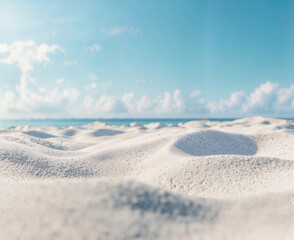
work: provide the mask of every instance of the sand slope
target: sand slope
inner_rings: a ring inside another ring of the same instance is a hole
[[[98,122],[80,127],[36,127],[22,126],[0,131],[0,239],[259,239],[294,239],[294,121],[255,117],[228,122],[197,121],[168,127],[161,124],[150,124],[145,126],[135,123],[125,126],[111,126]]]

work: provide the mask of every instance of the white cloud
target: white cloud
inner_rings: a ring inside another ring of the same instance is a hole
[[[60,89],[57,87],[52,90],[47,90],[43,88],[38,87],[36,81],[32,78],[26,73],[26,74],[22,76],[20,85],[16,89],[19,94],[19,98],[15,102],[15,106],[14,111],[18,112],[27,113],[47,114],[50,113],[59,113],[62,111],[66,111],[65,107],[66,107],[67,103],[72,103],[79,97],[79,93],[75,88]]]
[[[75,89],[65,89],[61,90],[56,87],[52,90],[46,90],[45,88],[38,86],[34,78],[30,77],[30,73],[34,68],[35,64],[50,62],[50,60],[47,54],[52,53],[56,50],[60,50],[63,51],[63,49],[56,45],[38,44],[33,41],[17,41],[11,44],[0,44],[0,53],[5,53],[9,55],[5,58],[0,60],[0,62],[8,64],[16,63],[22,73],[19,84],[16,87],[16,92],[6,91],[3,99],[0,100],[1,107],[5,113],[2,117],[7,116],[11,117],[16,116],[25,116],[26,114],[31,117],[36,116],[52,115],[56,116],[62,114],[66,114],[66,108],[67,103],[71,103],[76,100],[80,93]],[[62,79],[57,80],[57,85],[62,83]]]
[[[290,85],[290,87],[288,88],[283,88],[279,89],[278,94],[278,103],[281,104],[287,104],[292,103],[290,102],[294,100],[294,85]]]
[[[92,83],[89,85],[87,85],[83,88],[86,90],[95,89],[97,85],[95,84],[97,83]]]
[[[4,94],[4,96],[1,100],[0,98],[0,113],[2,117],[6,117],[8,118],[12,116],[10,112],[10,109],[14,109],[15,107],[15,95],[14,93],[10,91],[6,91]]]
[[[138,28],[132,27],[134,26],[131,26],[127,27],[114,27],[107,31],[107,30],[103,28],[101,29],[100,30],[101,33],[107,33],[111,35],[119,35],[125,33],[132,37],[137,37],[141,35],[142,35],[141,30]]]
[[[86,96],[84,99],[82,106],[85,110],[84,114],[85,113],[91,116],[96,116],[100,113],[118,113],[125,112],[125,107],[120,100],[116,99],[115,97],[104,95],[103,95],[96,101],[90,96]]]
[[[129,112],[131,112],[135,111],[135,107],[133,106],[132,101],[134,97],[134,93],[132,92],[128,93],[125,93],[123,96],[122,101],[124,105],[125,105]]]
[[[173,94],[173,98],[174,102],[173,106],[172,106],[174,110],[176,110],[178,112],[183,112],[185,108],[185,101],[181,94],[180,90],[178,89],[176,89]]]
[[[67,99],[70,103],[74,103],[79,96],[80,95],[79,91],[74,88],[66,88],[68,89],[63,89],[62,92],[61,98],[63,98]]]
[[[198,97],[201,93],[201,91],[197,89],[193,90],[189,95],[189,98],[194,99]]]
[[[262,113],[260,114],[265,113],[273,111],[273,107],[276,100],[279,84],[268,81],[267,83],[262,84],[251,93],[248,98],[246,103],[243,108],[244,113],[245,112]]]
[[[126,93],[123,95],[122,102],[126,108],[127,112],[135,114],[136,113],[150,113],[151,103],[149,97],[146,95],[141,96],[141,98],[137,100],[134,100],[134,93],[132,92],[128,93]]]
[[[185,101],[181,94],[180,90],[178,89],[176,89],[173,94],[171,94],[168,92],[164,92],[164,95],[162,99],[160,96],[160,98],[155,109],[155,112],[159,114],[166,113],[180,113],[184,111],[185,107]]]
[[[124,30],[124,28],[119,27],[115,27],[110,30],[110,34],[115,35],[117,35],[123,32]]]
[[[33,69],[35,63],[45,63],[50,61],[47,53],[52,53],[58,50],[64,51],[60,46],[54,45],[40,44],[39,46],[35,41],[29,40],[31,41],[16,41],[11,44],[0,44],[0,54],[6,53],[10,54],[5,58],[0,60],[0,62],[5,63],[10,65],[16,63],[22,72],[25,73]]]
[[[89,84],[84,86],[84,90],[98,89],[100,91],[104,92],[112,85],[111,82],[98,82],[99,78],[95,73],[92,73],[88,74],[89,81],[90,80],[91,80],[91,84],[90,82]]]
[[[101,50],[102,48],[102,46],[98,44],[95,44],[91,46],[90,45],[89,50],[92,52],[96,52]]]
[[[98,76],[94,73],[90,73],[88,76],[91,81],[97,81],[98,80]]]
[[[164,96],[163,99],[160,99],[159,104],[156,108],[156,112],[159,113],[168,113],[172,111],[172,100],[171,96],[169,92],[164,92]]]
[[[138,113],[143,113],[147,111],[147,112],[150,111],[151,106],[151,102],[149,98],[149,96],[145,95],[144,95],[137,101],[136,102],[136,109]]]
[[[242,91],[232,92],[229,99],[220,99],[219,101],[215,102],[211,102],[207,103],[206,107],[209,111],[210,113],[215,114],[222,114],[226,113],[233,114],[237,112],[240,112],[241,107],[244,102],[246,94]]]
[[[59,85],[63,83],[64,81],[64,79],[62,78],[58,79],[57,79],[56,83],[58,84],[56,85]]]

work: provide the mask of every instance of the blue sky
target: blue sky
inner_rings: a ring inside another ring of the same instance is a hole
[[[137,1],[133,0],[119,1],[43,1],[29,0],[25,1],[1,0],[0,8],[0,118],[55,117],[238,117],[256,115],[294,117],[294,1],[280,0],[237,1],[229,0]]]

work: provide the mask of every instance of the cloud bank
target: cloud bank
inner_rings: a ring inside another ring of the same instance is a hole
[[[183,94],[181,89],[174,89],[172,92],[166,91],[156,97],[146,94],[137,96],[135,92],[130,92],[122,93],[121,96],[113,96],[106,94],[106,90],[111,86],[110,83],[100,83],[98,76],[94,73],[89,73],[88,78],[90,82],[80,89],[72,88],[66,88],[64,82],[63,78],[56,79],[56,83],[54,89],[47,89],[39,85],[37,81],[31,76],[31,73],[37,65],[43,65],[51,62],[49,55],[58,52],[65,52],[59,45],[38,44],[33,41],[16,41],[11,44],[0,44],[0,63],[17,66],[21,73],[21,77],[14,90],[0,91],[0,118],[47,117],[240,117],[254,115],[260,115],[286,117],[294,117],[294,84],[287,87],[282,87],[277,83],[268,81],[258,86],[251,92],[247,93],[241,90],[231,93],[227,98],[214,101],[206,101],[200,89],[195,89],[188,93]],[[99,47],[93,45],[93,51],[98,51]],[[117,28],[117,34],[120,34]]]
[[[255,115],[290,117],[294,117],[294,85],[284,88],[279,87],[279,84],[268,81],[260,85],[250,93],[247,94],[243,91],[232,92],[228,98],[210,102],[205,100],[201,95],[201,91],[196,89],[191,92],[188,96],[183,96],[180,89],[176,89],[172,92],[165,92],[157,98],[152,100],[151,96],[145,95],[136,98],[134,92],[125,93],[120,99],[110,96],[105,95],[99,98],[95,104],[86,104],[87,108],[87,114],[94,116],[99,116],[99,112],[114,114],[128,114],[132,116],[183,117],[203,117],[207,116],[212,117],[237,117]],[[91,98],[91,103],[95,100]]]

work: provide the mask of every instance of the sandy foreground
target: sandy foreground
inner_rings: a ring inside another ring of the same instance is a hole
[[[177,126],[166,126],[156,123],[143,126],[136,123],[126,126],[111,126],[98,122],[80,127],[36,127],[22,126],[0,131],[0,239],[127,239],[232,239],[236,240],[265,239],[294,240],[294,121],[255,117],[228,122],[195,121]]]

